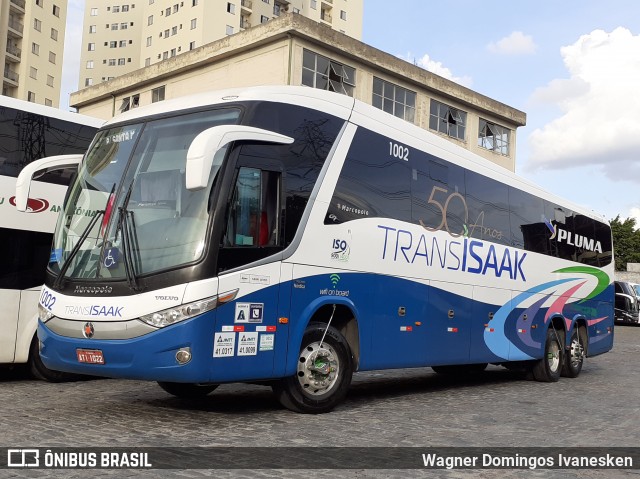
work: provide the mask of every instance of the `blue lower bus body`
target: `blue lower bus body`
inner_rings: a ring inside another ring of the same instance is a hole
[[[133,339],[105,340],[62,337],[40,322],[38,330],[43,362],[51,369],[98,376],[191,383],[217,383],[262,380],[284,377],[295,373],[303,334],[309,322],[319,320],[326,322],[330,318],[313,316],[324,306],[335,305],[350,309],[357,322],[357,336],[359,356],[358,370],[367,370],[459,364],[496,363],[542,359],[547,329],[560,312],[550,311],[549,303],[560,309],[568,344],[574,326],[581,324],[587,328],[589,357],[611,350],[613,343],[613,287],[609,286],[591,299],[571,302],[553,299],[546,291],[567,282],[563,280],[547,283],[513,295],[513,299],[503,304],[491,304],[473,300],[473,286],[468,286],[471,298],[413,280],[364,273],[341,273],[338,283],[328,269],[327,273],[270,286],[194,318]],[[238,322],[238,303],[261,306],[260,322]],[[214,357],[214,343],[219,334],[234,338],[232,356]],[[101,350],[106,364],[79,363],[77,349]],[[189,347],[193,358],[184,366],[176,362],[176,351]],[[241,344],[256,346],[250,354],[239,355]],[[285,324],[277,319],[290,318]],[[534,294],[541,299],[531,301]]]

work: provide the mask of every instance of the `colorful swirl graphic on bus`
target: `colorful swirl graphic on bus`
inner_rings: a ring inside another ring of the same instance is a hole
[[[27,204],[27,212],[37,213],[47,211],[49,207],[49,203],[46,199],[38,198],[29,198]],[[16,205],[15,196],[12,196],[9,200],[10,204],[15,207]]]
[[[531,327],[534,319],[539,313],[545,309],[544,318],[541,322],[546,326],[554,315],[561,314],[564,319],[567,331],[571,326],[571,318],[575,317],[575,311],[567,312],[566,308],[571,298],[575,298],[579,290],[589,282],[585,279],[578,277],[570,277],[540,284],[521,293],[499,308],[490,321],[490,327],[485,328],[484,337],[485,343],[492,353],[503,359],[512,359],[516,358],[521,360],[534,359],[525,349],[535,350],[541,348],[541,341],[535,339],[532,334],[535,330]],[[577,275],[584,274],[594,276],[597,280],[597,284],[589,294],[573,304],[580,305],[602,293],[610,284],[610,279],[607,274],[595,268],[584,266],[578,266],[553,271],[556,273]],[[541,294],[545,295],[522,310],[514,320],[513,314],[515,310],[522,309],[522,305],[528,303],[533,296]],[[607,316],[597,318],[591,315],[592,319],[586,321],[590,326],[607,319]],[[511,334],[523,348],[518,347],[511,338],[507,338],[507,331],[517,331],[517,335]],[[553,295],[554,300],[547,308],[543,307]],[[515,327],[507,326],[508,322]],[[550,289],[554,291],[544,293]],[[540,330],[546,331],[546,327]]]

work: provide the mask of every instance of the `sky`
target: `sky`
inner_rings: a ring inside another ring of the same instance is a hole
[[[443,1],[427,0],[364,0],[363,42],[413,63],[526,113],[527,125],[517,129],[516,156],[516,173],[556,194],[604,215],[609,219],[634,217],[640,227],[640,3],[636,0],[517,0],[512,3],[470,0]],[[61,108],[67,109],[70,92],[77,91],[84,0],[69,0],[61,98]]]

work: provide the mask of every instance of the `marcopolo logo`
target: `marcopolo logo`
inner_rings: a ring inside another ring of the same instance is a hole
[[[575,233],[559,227],[558,225],[553,225],[550,221],[545,218],[544,221],[551,233],[550,240],[556,239],[557,243],[562,243],[595,252],[602,253],[602,246],[600,241]]]
[[[49,203],[46,199],[38,198],[29,198],[27,202],[27,212],[38,213],[49,210]],[[16,197],[14,196],[9,199],[10,204],[15,207],[16,205]]]

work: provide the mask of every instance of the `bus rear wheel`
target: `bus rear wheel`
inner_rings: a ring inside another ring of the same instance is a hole
[[[537,381],[544,382],[555,382],[559,380],[561,374],[561,370],[564,362],[564,331],[555,331],[554,326],[548,327],[545,344],[544,355],[540,360],[536,361],[532,369],[533,376]]]
[[[215,384],[179,383],[173,382],[158,382],[158,385],[165,391],[172,395],[182,399],[194,399],[203,398],[215,390],[219,386]]]
[[[586,352],[586,334],[583,328],[574,328],[572,333],[569,347],[569,351],[565,355],[565,359],[561,373],[563,377],[575,378],[580,374],[583,364]]]
[[[315,414],[325,413],[330,411],[343,400],[346,395],[352,379],[353,367],[350,349],[346,340],[338,330],[320,323],[311,323],[305,332],[298,357],[298,362],[296,375],[284,378],[273,385],[273,390],[277,398],[283,406],[295,412]],[[326,328],[326,334],[322,340]]]

